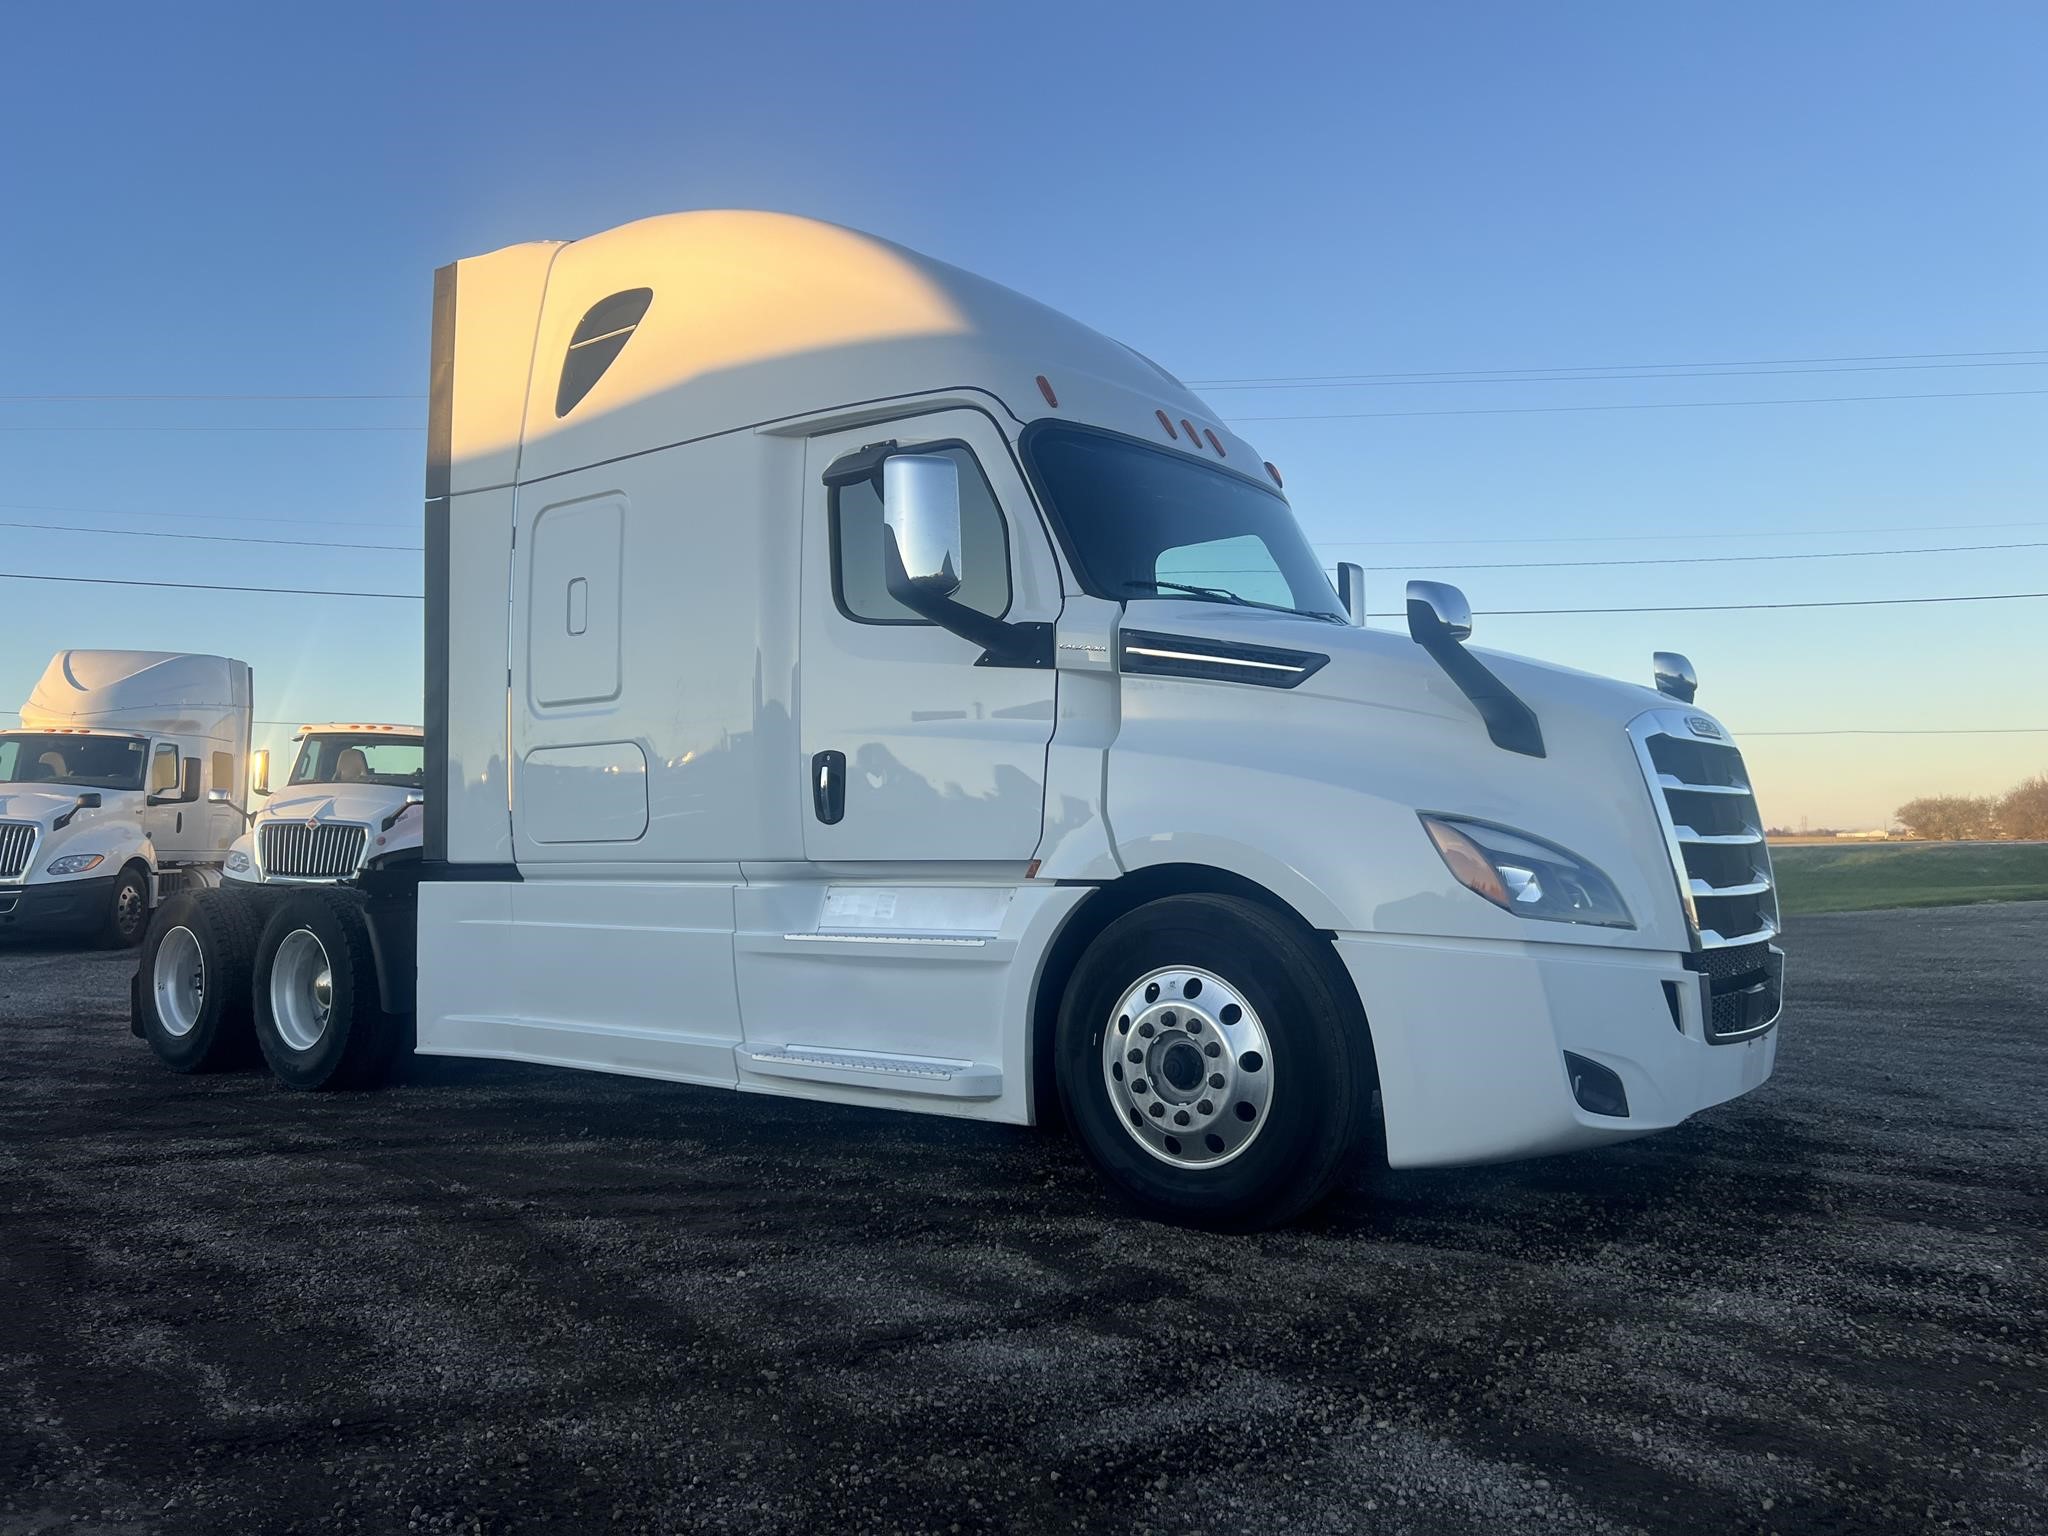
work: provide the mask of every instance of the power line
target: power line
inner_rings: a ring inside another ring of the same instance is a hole
[[[416,552],[423,546],[379,543],[365,543],[267,538],[262,537],[173,533],[150,530],[99,528],[0,520],[0,527],[73,533],[208,542],[228,542],[289,547]]]
[[[1299,380],[1330,382],[1350,380],[1421,380],[1484,374],[1547,374],[1692,369],[1893,362],[1948,359],[2036,357],[2048,354],[2048,349],[2011,349],[1995,351],[1857,355],[1637,364],[1561,365],[1513,367],[1487,367],[1403,373],[1347,373],[1323,375],[1248,376],[1184,381],[1191,386],[1208,387]]]
[[[0,394],[0,402],[248,402],[415,401],[427,397],[417,394],[273,393],[166,394],[128,393],[32,393],[28,394]]]
[[[1540,616],[1701,612],[1727,612],[1936,604],[2048,598],[2048,592],[2010,593],[1873,599],[1801,601],[1769,603],[1489,610],[1475,610],[1476,616]],[[1372,613],[1369,617],[1398,619],[1407,617],[1404,612]]]
[[[0,432],[137,432],[286,433],[405,433],[425,432],[425,426],[347,425],[310,424],[304,425],[268,425],[238,424],[224,425],[78,424],[30,425],[9,424],[0,426]]]
[[[1979,524],[1895,525],[1873,527],[1759,531],[1706,529],[1677,534],[1618,534],[1511,538],[1376,540],[1311,540],[1313,544],[1326,548],[1499,545],[1515,545],[1569,543],[1699,541],[1709,538],[1769,539],[1832,535],[1885,534],[1927,531],[1945,532],[2048,527],[2048,520],[2027,521]]]
[[[1933,736],[2007,734],[2048,734],[2048,726],[2035,727],[1965,728],[1842,728],[1807,730],[1739,731],[1734,733],[1746,739],[1760,737],[1819,737],[1881,735],[1892,736]]]
[[[1473,570],[1672,565],[1877,557],[1959,552],[1982,552],[2048,548],[2048,542],[2036,542],[1828,552],[1784,552],[1772,554],[1549,561],[1500,562],[1461,564],[1401,565],[1403,570]]]
[[[1542,616],[1690,612],[1721,612],[1935,604],[2048,598],[2048,591],[1992,594],[1747,604],[1541,609],[1479,610],[1480,616]],[[0,572],[0,579],[189,590],[199,590],[391,600],[424,601],[424,594],[296,588]],[[1405,613],[1384,612],[1370,615],[1379,618],[1403,618]]]
[[[1437,409],[1378,412],[1284,414],[1226,417],[1231,422],[1323,421],[1451,416],[1608,412],[1791,405],[1817,403],[1859,403],[1870,402],[2048,395],[2048,390],[2028,389],[1847,396],[1791,397],[1738,400],[1614,403],[1591,405]]]
[[[1689,370],[1658,373],[1601,373],[1468,377],[1444,376],[1426,379],[1360,377],[1353,379],[1264,380],[1200,386],[1209,391],[1288,390],[1314,390],[1360,388],[1408,388],[1484,384],[1513,385],[1738,377],[1777,377],[1891,371],[2036,367],[2048,366],[2048,358],[1993,362],[1854,365],[1835,367]]]
[[[41,512],[88,516],[114,516],[128,518],[170,518],[207,521],[255,522],[305,528],[309,525],[302,519],[226,514],[162,511],[139,512],[120,509],[85,509],[45,504],[0,503],[0,510]],[[418,517],[409,520],[382,522],[357,522],[352,526],[371,527],[417,528],[420,524]]]
[[[169,589],[395,600],[424,601],[422,594],[326,589],[306,589],[281,587],[55,575],[32,573],[0,572],[0,579],[21,581],[124,586]]]

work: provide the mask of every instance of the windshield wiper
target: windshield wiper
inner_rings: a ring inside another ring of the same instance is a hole
[[[1348,620],[1329,613],[1251,600],[1231,590],[1159,580],[1133,579],[1123,583],[1127,587],[1182,593],[1210,600],[1269,611],[1274,611],[1349,625]]]

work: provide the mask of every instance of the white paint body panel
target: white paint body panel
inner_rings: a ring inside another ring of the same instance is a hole
[[[1148,868],[1194,866],[1258,884],[1324,933],[1359,990],[1380,1066],[1391,1159],[1403,1167],[1562,1150],[1672,1124],[1767,1077],[1777,1038],[1708,1046],[1694,994],[1674,1029],[1662,983],[1693,977],[1671,858],[1625,728],[1658,694],[1488,652],[1486,659],[1540,716],[1549,754],[1535,759],[1494,748],[1470,703],[1407,637],[1178,598],[1119,603],[1082,593],[1023,469],[1018,436],[1037,417],[1088,424],[1258,476],[1260,459],[1195,396],[1133,352],[1005,289],[867,236],[777,215],[718,213],[652,219],[573,244],[523,246],[456,266],[446,656],[446,866],[420,888],[419,1039],[422,1051],[540,1061],[776,1093],[1018,1122],[1034,1120],[1034,1022],[1046,959],[1096,889]],[[978,667],[978,648],[938,628],[857,623],[835,603],[825,465],[880,440],[964,442],[982,467],[1007,522],[1013,620],[1054,626],[1053,669]],[[1628,930],[1526,922],[1457,885],[1416,818],[1426,810],[1496,821],[1560,843],[1608,874],[1636,920]],[[1313,651],[1329,660],[1294,689],[1119,674],[1122,625],[1206,642]],[[565,412],[556,407],[569,339],[594,309],[643,286],[654,295],[606,372]],[[1627,1123],[1585,1115],[1563,1077],[1566,1048],[1612,1067],[1639,1108]],[[827,750],[847,756],[846,813],[828,825],[813,808],[811,759]]]

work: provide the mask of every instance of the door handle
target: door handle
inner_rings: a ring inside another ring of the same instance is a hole
[[[838,751],[820,751],[810,760],[815,813],[819,821],[825,824],[836,824],[842,819],[845,805],[845,754]]]

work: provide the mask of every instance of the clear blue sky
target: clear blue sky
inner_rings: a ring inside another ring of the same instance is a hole
[[[788,209],[869,229],[1007,282],[1126,340],[1191,380],[2048,349],[2048,11],[2035,4],[1148,6],[221,6],[16,9],[6,28],[11,77],[1,105],[0,395],[366,393],[362,402],[0,401],[0,454],[0,520],[335,541],[417,543],[430,272],[443,261],[529,238],[572,237],[653,212],[718,205]],[[1510,568],[1445,571],[1484,609],[2048,591],[2048,548],[1887,558],[1529,570],[1536,561],[2048,542],[2048,394],[1979,394],[2048,388],[2048,350],[2001,365],[1755,376],[1208,392],[1287,473],[1290,494],[1327,560],[1362,558],[1378,608],[1421,566],[1504,561]],[[2048,726],[2048,601],[1786,613],[1483,618],[1482,642],[1644,679],[1657,645],[1691,653],[1709,703],[1740,730]],[[65,644],[221,650],[254,662],[263,718],[419,716],[417,605],[0,582],[0,703],[19,701],[50,652]],[[1747,747],[1776,820],[1873,824],[1918,790],[1994,790],[2048,766],[2048,736],[1750,737]],[[0,530],[3,570],[418,591],[417,555]],[[1251,417],[1965,392],[1974,397],[1746,407],[1246,421]],[[365,432],[127,431],[249,424],[401,427]]]

